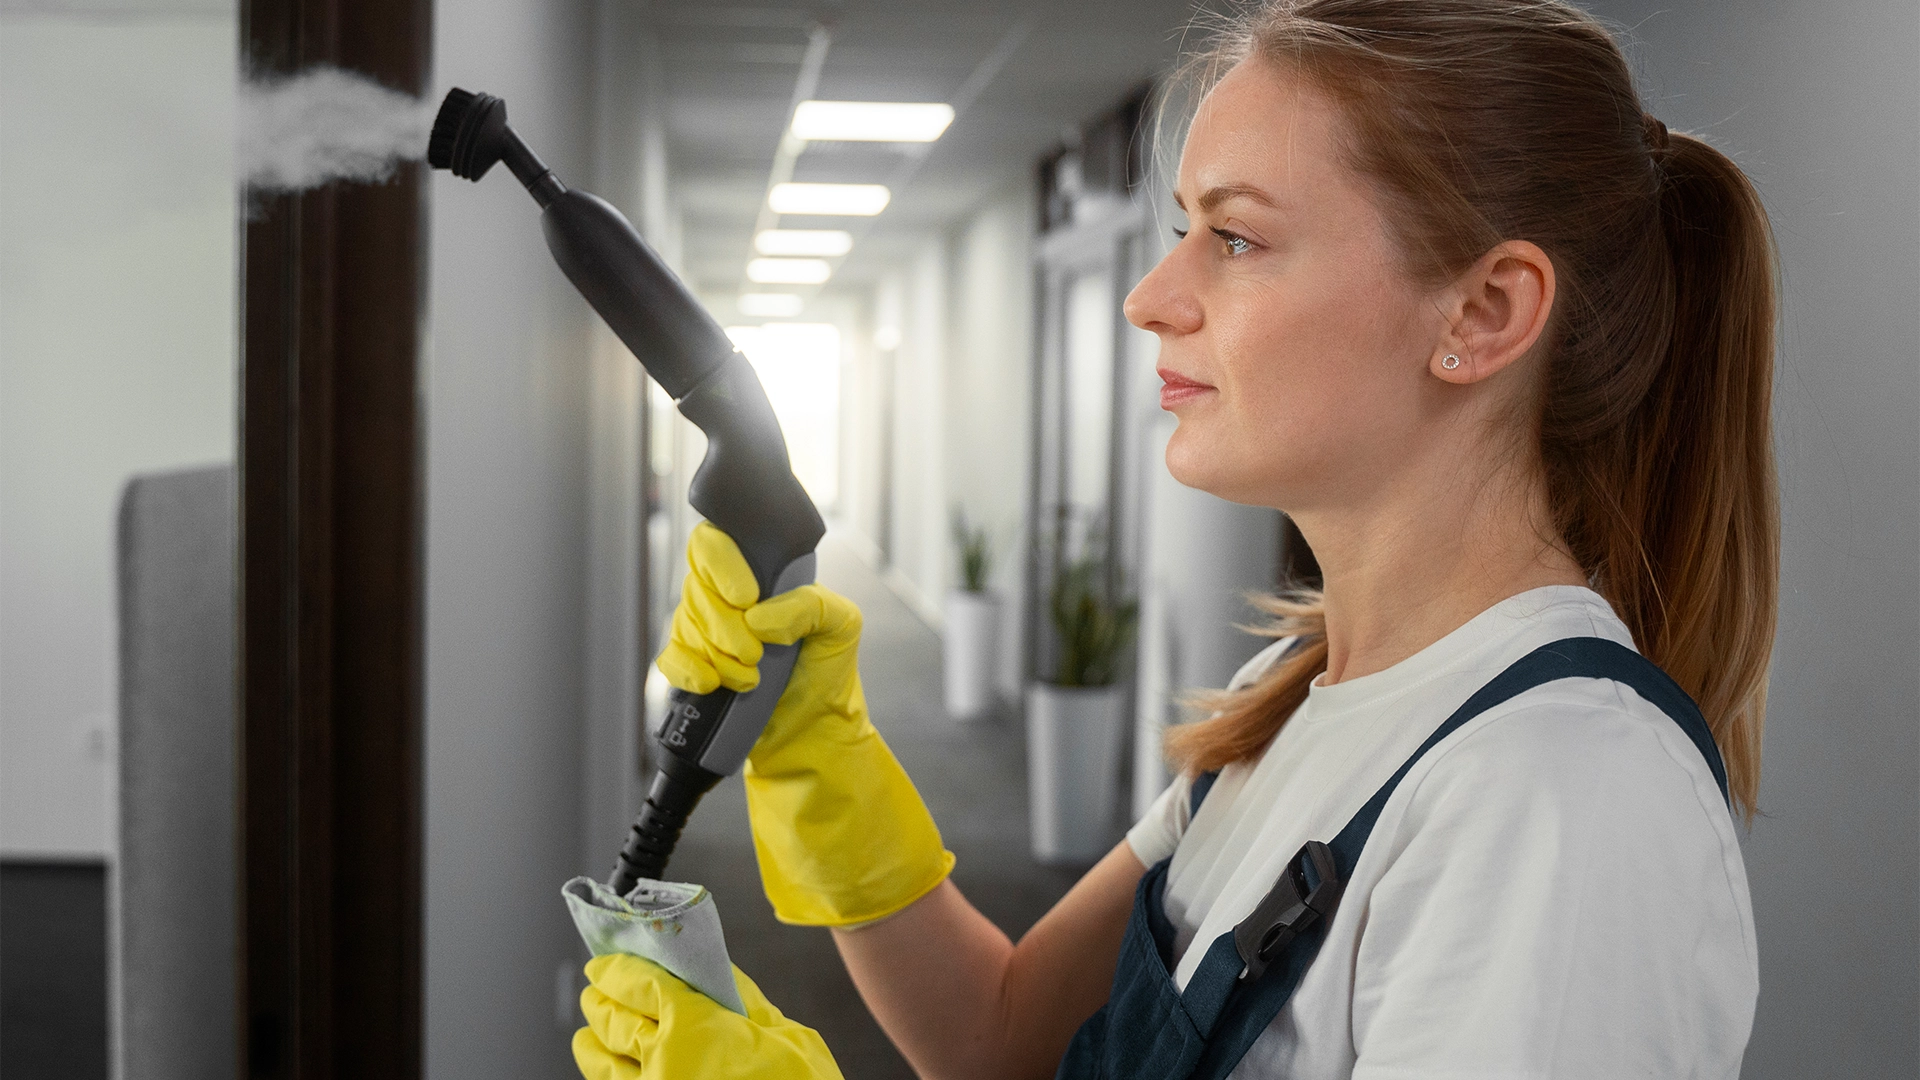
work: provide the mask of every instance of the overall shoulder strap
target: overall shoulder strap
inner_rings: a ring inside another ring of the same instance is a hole
[[[1595,637],[1574,637],[1551,642],[1524,656],[1479,690],[1441,724],[1374,795],[1330,844],[1343,879],[1350,873],[1382,809],[1403,778],[1428,751],[1473,718],[1537,686],[1567,678],[1606,678],[1629,686],[1672,718],[1702,753],[1725,800],[1729,797],[1724,763],[1704,719],[1694,702],[1665,672],[1634,650],[1609,640]]]
[[[1198,812],[1219,774],[1218,769],[1198,774],[1194,779],[1190,789],[1189,810],[1189,823]]]
[[[1330,851],[1337,872],[1336,903],[1383,808],[1406,775],[1430,749],[1477,716],[1537,686],[1567,678],[1604,678],[1628,685],[1674,720],[1701,752],[1724,797],[1728,797],[1725,768],[1709,729],[1693,700],[1658,667],[1632,649],[1602,638],[1574,637],[1549,643],[1522,657],[1474,694],[1441,724],[1363,806],[1323,851]],[[1289,999],[1320,948],[1334,913],[1331,908],[1291,938],[1291,942],[1256,979],[1240,980],[1245,965],[1234,939],[1247,936],[1247,922],[1215,940],[1189,984],[1185,996],[1218,1004],[1219,1012],[1209,1031],[1207,1047],[1192,1076],[1196,1080],[1224,1080]],[[1264,927],[1251,927],[1254,941],[1271,931]],[[1256,920],[1269,905],[1264,900],[1248,921]],[[1294,869],[1292,864],[1276,890],[1283,888]]]

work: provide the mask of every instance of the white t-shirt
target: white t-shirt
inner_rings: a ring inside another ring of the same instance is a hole
[[[1388,799],[1352,875],[1324,944],[1290,1002],[1244,1057],[1234,1077],[1299,1079],[1737,1077],[1759,986],[1747,880],[1732,819],[1702,754],[1673,720],[1629,688],[1610,680],[1574,679],[1535,687],[1469,722],[1427,753]],[[1391,669],[1330,686],[1316,686],[1260,758],[1224,769],[1189,823],[1190,777],[1177,780],[1127,836],[1134,853],[1148,866],[1171,855],[1164,907],[1177,932],[1175,980],[1184,988],[1210,943],[1249,914],[1306,840],[1329,841],[1449,714],[1496,674],[1538,646],[1569,636],[1597,636],[1632,646],[1631,634],[1597,593],[1556,585],[1513,596]],[[1245,686],[1274,661],[1284,641],[1251,661],[1234,682]]]

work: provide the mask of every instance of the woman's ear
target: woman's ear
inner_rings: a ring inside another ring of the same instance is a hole
[[[1506,241],[1492,248],[1443,293],[1443,311],[1452,330],[1437,345],[1429,365],[1431,374],[1447,382],[1462,385],[1479,382],[1509,367],[1528,353],[1544,331],[1554,301],[1556,285],[1554,266],[1544,250],[1529,241]]]

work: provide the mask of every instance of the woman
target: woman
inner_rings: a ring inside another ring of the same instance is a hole
[[[1234,1075],[1241,1077],[1737,1076],[1758,986],[1754,935],[1732,813],[1752,814],[1775,608],[1777,523],[1769,430],[1774,271],[1767,223],[1754,191],[1727,157],[1644,114],[1615,42],[1569,3],[1490,0],[1283,0],[1245,18],[1199,66],[1207,91],[1185,143],[1175,195],[1189,226],[1125,303],[1130,321],[1160,336],[1164,404],[1180,418],[1166,458],[1175,478],[1231,500],[1286,510],[1319,556],[1325,591],[1274,602],[1281,637],[1168,746],[1182,776],[1128,836],[1016,945],[945,880],[952,863],[921,803],[867,721],[855,667],[858,612],[819,587],[757,605],[751,576],[724,536],[703,528],[663,671],[684,688],[751,687],[761,641],[805,640],[798,670],[747,770],[754,836],[768,895],[786,921],[828,927],[872,1012],[922,1076]],[[819,1040],[752,994],[747,1018],[719,1010],[641,960],[598,959],[576,1054],[587,1075],[677,1075],[716,1060],[737,1075],[837,1075]],[[1611,660],[1538,672],[1577,653]]]

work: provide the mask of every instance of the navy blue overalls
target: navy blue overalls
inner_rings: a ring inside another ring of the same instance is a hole
[[[1211,943],[1183,993],[1170,975],[1174,929],[1164,912],[1163,896],[1170,858],[1155,864],[1140,881],[1107,1004],[1078,1030],[1058,1069],[1057,1080],[1224,1080],[1285,1004],[1321,946],[1343,890],[1380,813],[1401,780],[1427,751],[1474,717],[1534,687],[1565,678],[1607,678],[1629,686],[1675,721],[1703,754],[1725,798],[1728,786],[1722,758],[1694,701],[1658,667],[1629,648],[1601,638],[1574,637],[1544,645],[1509,666],[1452,713],[1372,797],[1330,843],[1307,843],[1247,919]],[[1215,776],[1203,773],[1193,785],[1192,808],[1196,813]]]

